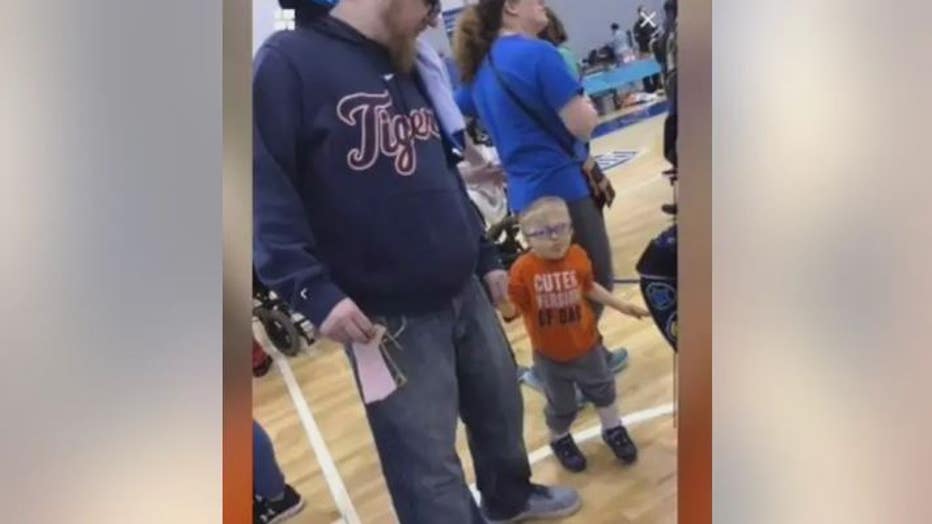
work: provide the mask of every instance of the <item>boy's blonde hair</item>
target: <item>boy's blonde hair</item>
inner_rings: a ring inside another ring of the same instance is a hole
[[[565,201],[561,198],[553,196],[546,196],[537,199],[528,206],[519,216],[519,225],[524,229],[540,224],[543,217],[557,211],[564,212],[569,219],[569,210]]]

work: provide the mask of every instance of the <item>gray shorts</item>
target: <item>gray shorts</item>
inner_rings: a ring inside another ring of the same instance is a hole
[[[598,408],[611,406],[616,400],[616,388],[614,376],[608,367],[602,348],[598,346],[577,360],[565,363],[556,362],[536,352],[533,353],[534,366],[541,380],[547,403],[544,412],[548,428],[555,433],[564,433],[569,429],[576,416],[578,409],[575,389],[577,385],[584,396]]]

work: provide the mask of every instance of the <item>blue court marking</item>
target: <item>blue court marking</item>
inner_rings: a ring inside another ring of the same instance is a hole
[[[638,156],[638,151],[630,150],[620,150],[607,153],[595,155],[594,158],[602,170],[607,172],[609,170],[630,162]]]

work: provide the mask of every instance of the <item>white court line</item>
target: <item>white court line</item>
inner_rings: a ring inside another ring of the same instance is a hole
[[[253,322],[254,331],[260,344],[267,349],[280,371],[319,463],[326,482],[342,518],[332,524],[361,524],[360,520],[321,434],[286,357],[276,350],[259,322]],[[630,428],[660,417],[674,413],[674,403],[670,403],[636,412],[622,418],[623,425]],[[596,425],[573,434],[574,440],[579,444],[601,435],[601,427]],[[528,456],[531,467],[552,455],[552,449],[548,445],[531,452]],[[478,504],[482,497],[474,484],[470,484],[469,488]]]
[[[672,414],[673,412],[673,404],[669,403],[660,406],[636,412],[622,418],[623,424],[628,428],[639,425],[659,417]],[[601,429],[600,425],[595,425],[573,435],[574,439],[577,443],[582,443],[601,435]],[[529,454],[529,463],[533,465],[552,455],[552,451],[549,445],[547,445],[534,451]]]
[[[628,428],[633,427],[663,416],[673,414],[674,410],[674,403],[666,404],[636,412],[622,418],[623,424]],[[601,429],[600,425],[595,425],[572,435],[575,441],[579,444],[587,441],[601,435]],[[532,466],[553,454],[549,444],[532,452],[528,455],[530,465]],[[470,488],[477,503],[480,501],[480,495],[474,484],[470,484]]]
[[[278,367],[306,433],[310,444],[314,452],[327,485],[342,518],[339,522],[343,524],[362,524],[349,496],[345,486],[306,400],[288,363],[287,358],[276,349],[269,339],[260,323],[253,321],[253,331],[258,341],[269,353]]]

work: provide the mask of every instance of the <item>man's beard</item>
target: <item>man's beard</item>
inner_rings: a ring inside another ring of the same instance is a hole
[[[403,10],[397,1],[389,3],[389,9],[386,15],[385,22],[389,29],[392,36],[389,49],[393,65],[398,72],[407,74],[413,71],[416,59],[416,43],[417,35],[411,36],[405,34],[401,27],[401,22],[394,17]]]
[[[393,41],[390,50],[391,58],[396,71],[406,74],[412,72],[414,68],[417,54],[416,39],[404,37],[396,37]]]

